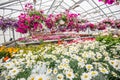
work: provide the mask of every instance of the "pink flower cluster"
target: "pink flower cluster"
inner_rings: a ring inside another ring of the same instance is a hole
[[[27,3],[27,5],[26,3],[24,9],[25,11],[29,11],[33,10],[33,7],[31,3]]]
[[[30,10],[30,11],[25,13],[21,13],[18,17],[18,27],[16,31],[22,33],[27,33],[29,31],[34,31],[38,29],[41,29],[42,27],[42,22],[44,19],[43,12],[41,11],[37,11],[33,10],[32,6],[30,4],[26,4],[25,7],[26,10]]]
[[[45,22],[47,27],[51,29],[51,28],[55,27],[59,28],[60,26],[64,26],[65,29],[71,29],[69,30],[73,29],[73,26],[75,28],[77,26],[78,22],[78,18],[79,14],[75,14],[71,13],[67,10],[64,12],[59,14],[53,15],[51,14],[47,16],[49,17],[47,17]]]
[[[98,0],[104,2],[106,4],[112,4],[118,1],[116,0]]]

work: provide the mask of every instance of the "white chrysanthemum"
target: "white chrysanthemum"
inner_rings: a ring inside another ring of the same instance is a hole
[[[64,68],[63,65],[59,65],[58,68],[59,69],[63,69]]]
[[[110,59],[110,57],[108,56],[104,58],[106,59],[104,60],[109,61]]]
[[[93,65],[89,64],[85,65],[85,66],[87,70],[92,70],[93,69]]]
[[[57,74],[58,72],[57,68],[56,67],[53,71],[53,74]]]
[[[81,77],[81,80],[91,80],[92,78],[90,74],[88,73],[83,73]]]
[[[89,56],[87,52],[84,52],[82,55],[83,58],[89,58]]]
[[[112,71],[111,74],[116,77],[118,77],[116,73]]]
[[[6,76],[8,72],[9,71],[3,70],[5,71],[2,71],[0,76]]]
[[[96,71],[92,71],[90,72],[91,76],[93,76],[94,77],[98,75],[98,72]]]
[[[39,75],[36,74],[32,74],[26,79],[29,80],[35,80],[35,77]]]
[[[21,50],[18,52],[22,53],[25,51]]]
[[[70,79],[71,80],[74,78],[74,73],[72,71],[68,71],[67,73],[66,71],[66,78]]]
[[[63,74],[58,74],[57,76],[57,80],[64,80],[64,78]]]
[[[7,62],[3,65],[8,69],[10,69],[14,67],[16,65],[12,62]]]
[[[47,76],[43,74],[39,74],[41,75],[37,75],[35,78],[35,80],[46,80],[47,78]]]
[[[53,69],[47,69],[46,75],[47,74],[51,74],[52,70]]]
[[[12,77],[13,79],[20,71],[18,68],[14,67],[13,69],[8,72],[8,75]]]
[[[84,62],[84,60],[80,57],[79,57],[76,59],[80,62]]]
[[[69,60],[64,58],[63,60],[62,58],[62,62],[68,64],[70,61]]]
[[[117,64],[116,60],[111,60],[109,61],[110,65],[112,65],[113,66]]]
[[[109,72],[107,69],[103,68],[99,68],[100,72],[104,74],[108,74]]]
[[[86,65],[85,64],[84,62],[79,62],[78,65],[79,66],[82,68]]]
[[[100,53],[96,53],[96,56],[98,59],[102,58],[102,54]]]

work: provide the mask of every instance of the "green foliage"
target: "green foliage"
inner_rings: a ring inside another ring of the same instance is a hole
[[[96,39],[98,41],[106,45],[107,45],[106,48],[108,50],[117,44],[120,43],[120,38],[119,37],[117,38],[112,37],[111,33],[110,35],[106,36],[97,36]]]
[[[15,79],[12,80],[18,80],[20,78],[25,78],[27,80],[27,79],[30,75],[31,73],[31,69],[29,68],[25,68],[23,72],[21,72],[17,75]]]

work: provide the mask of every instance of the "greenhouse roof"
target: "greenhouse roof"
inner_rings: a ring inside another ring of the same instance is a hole
[[[119,19],[120,19],[120,5],[112,4],[113,5],[104,4],[103,2],[99,2],[98,0],[0,0],[0,16],[7,17],[17,18],[20,13],[23,12],[24,12],[24,7],[26,3],[32,3],[37,10],[44,10],[44,13],[47,14],[54,14],[62,12],[66,10],[66,9],[73,13],[79,13],[81,15],[80,18],[81,19],[86,19],[92,22],[98,22],[104,19],[104,18]],[[36,2],[35,5],[33,1],[37,1]]]

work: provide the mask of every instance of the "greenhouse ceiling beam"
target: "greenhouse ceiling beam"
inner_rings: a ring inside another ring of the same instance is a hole
[[[92,8],[93,10],[94,7],[88,0],[87,1]],[[95,8],[96,11],[95,12],[99,11]],[[101,17],[103,16],[101,15],[100,15]],[[87,12],[89,13],[88,10]],[[91,13],[90,12],[90,14],[91,14]]]
[[[57,0],[54,0],[47,12],[47,14],[48,14],[50,10],[53,6],[56,1]]]
[[[98,8],[99,7],[95,7],[95,8],[93,8],[89,10],[86,11],[90,14],[94,12],[92,10],[96,8]],[[106,9],[108,7],[103,7],[105,8],[100,8],[102,9]],[[85,12],[80,13],[83,14],[87,12]],[[101,7],[103,6],[102,4]],[[107,6],[110,7],[112,6]],[[93,12],[88,12],[91,11]]]
[[[94,7],[96,8],[93,8],[89,10],[88,11],[87,9],[88,13],[94,13],[92,12],[88,12],[91,11],[94,9],[99,7]],[[102,8],[100,9],[103,9],[108,8],[106,7]],[[87,12],[85,12],[80,13],[83,14]],[[109,5],[108,7],[110,7]],[[101,5],[101,7],[102,7],[102,6]]]
[[[92,0],[95,5],[101,10],[103,14],[107,17],[107,16],[103,10],[98,6],[94,0]]]
[[[95,7],[86,11],[88,11],[88,12],[97,8],[99,7]],[[103,4],[99,6],[104,6],[104,4]],[[81,13],[85,13],[87,12],[83,12]]]
[[[10,10],[19,11],[23,11],[21,10],[9,8],[0,8],[1,9]]]
[[[11,0],[0,4],[0,6],[1,6],[14,2],[19,1],[17,0]]]
[[[18,2],[19,1],[17,0],[17,2],[12,3],[13,4],[5,5],[4,7],[4,5],[1,7],[0,5],[0,9],[1,8],[12,6],[15,4],[19,3]],[[28,0],[23,0],[25,1],[20,1],[23,2]]]
[[[65,2],[63,0],[63,3],[67,5],[69,7],[71,6],[69,5]],[[77,12],[77,11],[73,9],[73,11]],[[68,10],[69,10],[69,9],[68,8]]]
[[[117,19],[116,15],[115,17],[114,14],[110,8],[106,5],[106,6],[114,17]]]
[[[120,12],[120,10],[116,10],[118,11],[114,11],[114,14],[118,12]],[[100,15],[93,17],[94,19],[101,16],[98,16]],[[107,13],[108,15],[112,13]],[[92,18],[88,18],[86,19],[90,19]]]
[[[24,8],[21,1],[19,0],[19,2],[24,12],[25,12]]]
[[[90,15],[85,9],[80,6],[79,7],[86,12],[86,14],[91,16],[92,19],[94,17]]]
[[[73,9],[73,7],[80,3],[84,2],[82,1],[87,1],[85,0],[80,0],[74,4],[73,5],[69,7],[69,10]]]
[[[5,16],[11,15],[17,12],[15,11],[13,12],[12,12],[8,14],[4,15]]]
[[[55,10],[62,4],[63,0],[58,4],[57,8],[56,6],[52,13],[54,13]]]
[[[40,0],[39,9],[41,9],[42,1],[43,0]]]

